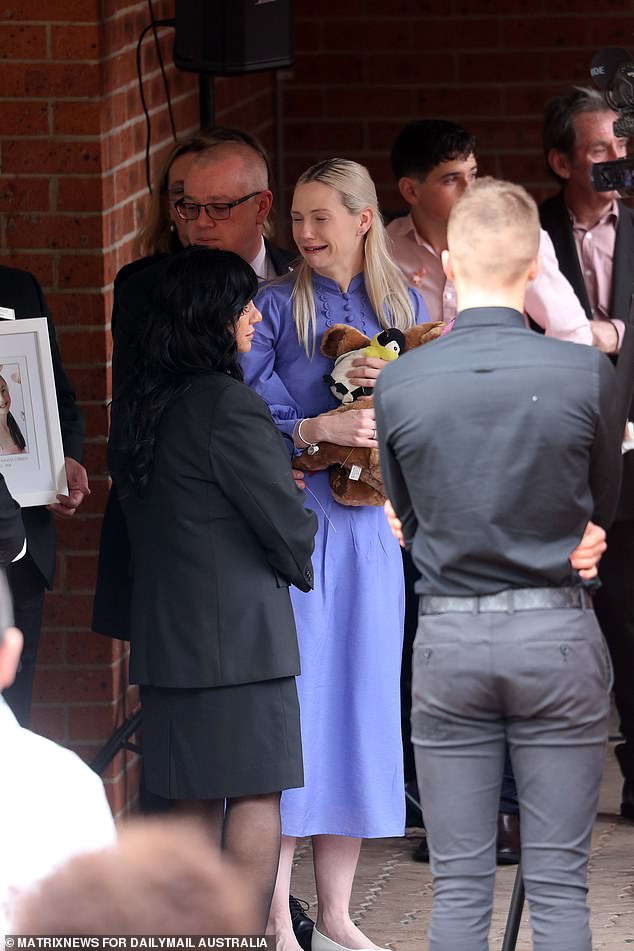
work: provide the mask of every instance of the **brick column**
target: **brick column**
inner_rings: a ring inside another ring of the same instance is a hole
[[[108,490],[105,455],[110,378],[112,281],[119,268],[133,258],[133,240],[146,207],[145,156],[146,131],[137,82],[135,60],[137,39],[149,20],[148,3],[122,0],[59,0],[47,5],[38,0],[7,0],[0,15],[0,261],[32,271],[41,283],[56,324],[65,365],[87,419],[85,458],[93,493],[73,519],[58,522],[60,540],[55,588],[47,597],[35,692],[33,727],[91,759],[137,702],[127,683],[127,644],[92,634],[90,626],[101,518]],[[272,81],[270,73],[216,80],[217,121],[250,129],[271,145]],[[173,141],[152,32],[144,39],[142,61],[144,88],[152,123],[151,167],[157,165]],[[171,52],[174,31],[163,27],[159,32],[178,136],[186,136],[198,129],[198,77],[173,68]],[[119,812],[136,795],[138,764],[132,754],[120,754],[104,776],[114,811]],[[153,0],[156,20],[174,16],[173,0]]]

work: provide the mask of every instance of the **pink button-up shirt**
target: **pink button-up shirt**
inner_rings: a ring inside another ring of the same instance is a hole
[[[593,319],[610,320],[610,311],[614,253],[619,214],[618,202],[614,201],[604,214],[592,227],[588,228],[576,220],[573,212],[568,208],[577,253],[591,308]],[[621,345],[625,329],[624,322],[618,319],[611,319],[619,335],[619,350]]]
[[[541,257],[541,268],[535,280],[528,285],[525,300],[525,311],[548,335],[592,346],[591,328],[585,313],[572,287],[560,271],[552,242],[548,234],[542,229],[540,233],[539,253]],[[411,285],[417,287],[424,297],[432,320],[444,320],[450,324],[455,320],[457,308],[455,286],[445,276],[440,258],[433,249],[417,232],[411,214],[391,222],[387,227],[393,257]]]

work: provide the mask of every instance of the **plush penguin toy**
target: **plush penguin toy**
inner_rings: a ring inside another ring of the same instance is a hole
[[[382,331],[372,339],[346,324],[335,324],[322,337],[321,352],[334,360],[333,370],[323,379],[342,404],[330,413],[345,412],[353,408],[372,408],[372,388],[350,387],[347,375],[352,369],[352,360],[362,356],[378,357],[385,360],[394,360],[402,353],[428,342],[441,335],[445,327],[444,321],[418,325],[404,332],[393,328]],[[311,453],[304,453],[294,459],[293,466],[306,471],[315,471],[330,467],[329,482],[335,500],[345,505],[382,505],[385,499],[380,469],[378,449],[340,446],[322,441]]]
[[[351,387],[348,381],[348,375],[353,369],[353,361],[360,357],[375,357],[388,361],[396,359],[405,348],[405,334],[396,328],[389,328],[375,335],[367,346],[356,349],[343,353],[336,358],[331,374],[324,376],[324,380],[328,385],[334,396],[344,404],[352,402],[360,397],[372,395],[372,388],[366,387]],[[330,330],[334,331],[343,325],[336,325]]]

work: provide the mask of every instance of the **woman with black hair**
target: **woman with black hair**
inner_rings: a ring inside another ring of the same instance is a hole
[[[291,583],[307,592],[312,586],[311,557],[316,520],[305,508],[291,474],[288,453],[263,400],[243,383],[237,355],[248,351],[260,315],[251,300],[257,291],[256,274],[241,258],[231,252],[195,248],[167,258],[158,283],[138,370],[114,398],[108,462],[122,504],[133,555],[130,680],[142,687],[145,777],[148,790],[206,816],[216,841],[236,863],[261,896],[261,931],[265,925],[276,873],[280,839],[279,799],[281,790],[302,785],[303,777],[295,675],[300,672],[297,639],[288,588]]]

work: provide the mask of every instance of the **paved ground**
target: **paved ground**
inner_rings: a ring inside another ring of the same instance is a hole
[[[411,857],[420,838],[420,830],[409,830],[406,839],[369,840],[363,847],[352,901],[353,915],[366,933],[377,943],[397,951],[423,951],[432,898],[432,890],[429,866],[412,861]],[[634,951],[634,823],[627,823],[618,816],[621,784],[620,775],[611,749],[608,757],[600,798],[599,812],[594,832],[589,877],[595,951]],[[515,869],[498,869],[494,915],[491,936],[491,951],[497,951],[501,948],[509,902],[515,876]],[[315,900],[310,841],[304,840],[298,844],[292,891],[310,902],[314,912]],[[525,909],[516,951],[532,951],[527,913]]]

